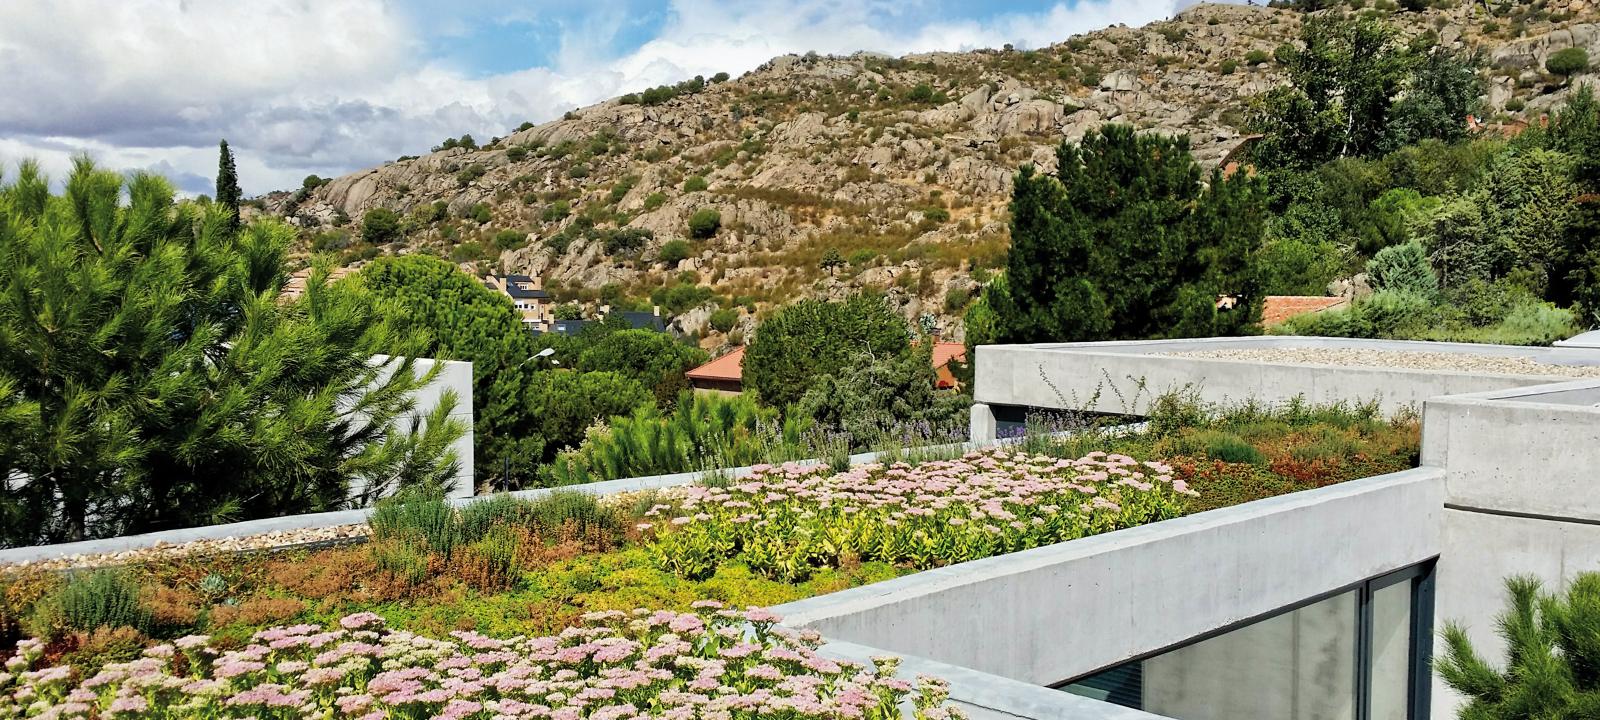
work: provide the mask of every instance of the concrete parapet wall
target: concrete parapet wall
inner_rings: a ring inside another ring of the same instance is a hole
[[[1264,500],[1022,552],[965,563],[775,607],[793,626],[814,628],[826,636],[958,665],[1027,683],[1050,685],[1176,645],[1197,636],[1244,622],[1334,590],[1433,558],[1439,553],[1443,472],[1422,468]]]
[[[1312,403],[1376,400],[1385,413],[1420,407],[1427,398],[1549,384],[1560,378],[1504,374],[1355,366],[1316,366],[1162,354],[1167,353],[1238,349],[1307,348],[1369,348],[1375,351],[1420,351],[1529,358],[1557,364],[1593,365],[1600,357],[1594,350],[1547,348],[1518,348],[1464,344],[1293,337],[1253,337],[1031,345],[978,346],[974,394],[975,403],[1144,415],[1155,397],[1167,391],[1193,389],[1204,402],[1235,403],[1250,400],[1273,404],[1299,396]]]
[[[920,674],[948,681],[952,700],[971,720],[1002,720],[1025,719],[1048,720],[1161,720],[1166,717],[1082,697],[981,672],[972,669],[842,641],[830,641],[820,650],[823,654],[840,659],[869,664],[873,656],[894,655],[901,658],[898,676],[912,683]]]

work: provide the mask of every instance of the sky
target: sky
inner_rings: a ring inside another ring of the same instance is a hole
[[[737,76],[783,53],[841,54],[864,50],[895,54],[1003,46],[1038,47],[1116,23],[1138,25],[1168,17],[1194,0],[737,0],[456,0],[0,0],[0,182],[24,159],[35,159],[57,181],[65,175],[74,154],[86,153],[104,168],[163,173],[185,194],[211,193],[220,138],[230,141],[246,195],[297,187],[306,175],[336,176],[427,150],[447,137],[470,133],[483,142],[526,121],[541,123],[581,106],[647,87],[725,71]]]

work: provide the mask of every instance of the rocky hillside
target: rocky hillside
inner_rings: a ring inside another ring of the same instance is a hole
[[[519,272],[543,277],[559,298],[590,304],[617,297],[663,300],[676,312],[674,328],[711,346],[742,335],[763,309],[804,296],[841,296],[869,285],[884,288],[908,316],[960,337],[960,312],[988,273],[1002,264],[1007,241],[1005,211],[1012,175],[1022,162],[1051,167],[1055,145],[1107,122],[1130,123],[1147,132],[1188,134],[1201,163],[1219,164],[1243,141],[1241,126],[1248,99],[1280,82],[1271,53],[1298,33],[1300,12],[1239,5],[1199,5],[1170,20],[1138,28],[1112,27],[1036,50],[990,50],[891,57],[862,53],[847,57],[783,56],[739,78],[656,90],[575,110],[560,120],[523,128],[478,148],[453,147],[354,173],[302,191],[272,193],[262,207],[306,228],[307,249],[341,251],[350,265],[382,253],[433,252],[475,271]],[[1576,44],[1600,58],[1600,18],[1584,0],[1554,1],[1502,13],[1473,2],[1391,17],[1411,35],[1434,31],[1446,45],[1480,49],[1488,58],[1490,112],[1501,122],[1534,115],[1560,99],[1564,87],[1541,73],[1546,56]],[[361,240],[361,218],[376,207],[392,210],[402,219],[396,240],[376,247]],[[717,306],[736,309],[733,332],[717,332],[708,321]],[[715,210],[720,222],[690,229],[692,215]]]

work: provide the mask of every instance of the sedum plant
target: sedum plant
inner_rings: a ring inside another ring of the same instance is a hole
[[[836,566],[850,558],[929,568],[1032,548],[1174,517],[1182,512],[1182,497],[1196,494],[1165,465],[1097,451],[1079,459],[1061,459],[1002,448],[970,452],[958,459],[910,465],[905,463],[861,465],[844,472],[830,472],[826,465],[756,466],[752,475],[727,487],[687,487],[683,501],[655,506],[646,516],[662,519],[645,527],[661,526],[652,549],[662,567],[689,578],[709,578],[724,561],[738,558],[762,575],[788,581],[803,581],[818,567]]]
[[[386,629],[380,616],[367,612],[346,616],[336,626],[299,625],[262,630],[241,648],[193,635],[149,649],[135,661],[111,664],[86,678],[69,665],[41,666],[43,643],[25,639],[0,674],[0,717],[201,718],[359,718],[363,720],[442,718],[466,720],[555,718],[609,720],[656,718],[791,718],[795,720],[900,720],[905,706],[915,720],[949,720],[963,716],[946,702],[946,684],[922,677],[917,687],[896,677],[898,658],[874,658],[872,666],[827,658],[817,652],[822,640],[814,631],[796,631],[776,625],[778,617],[764,610],[732,611],[713,601],[700,601],[690,613],[642,610],[593,612],[557,636],[496,639],[464,630],[439,639]]]
[[[1458,715],[1463,720],[1495,720],[1519,718],[1600,718],[1600,572],[1579,573],[1563,594],[1542,594],[1540,582],[1532,577],[1511,577],[1506,582],[1510,605],[1497,621],[1499,634],[1507,644],[1505,669],[1497,669],[1477,651],[1460,624],[1448,623],[1444,630],[1445,654],[1437,664],[1438,673],[1451,687],[1469,699]]]

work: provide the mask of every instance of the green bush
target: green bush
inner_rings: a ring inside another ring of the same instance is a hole
[[[1266,459],[1255,447],[1236,434],[1223,431],[1210,430],[1197,433],[1195,440],[1200,446],[1208,457],[1230,463],[1261,464]]]
[[[102,628],[130,627],[142,631],[150,630],[150,616],[140,603],[138,585],[126,571],[113,568],[76,572],[68,576],[67,582],[36,605],[32,631],[42,637],[55,638],[66,632],[87,632]]]
[[[1230,58],[1220,63],[1217,72],[1223,75],[1231,75],[1235,73],[1239,66],[1239,62]]]
[[[1409,292],[1386,291],[1375,293],[1344,307],[1290,318],[1275,330],[1281,334],[1335,337],[1370,338],[1402,338],[1413,337],[1435,324],[1439,316],[1437,308],[1429,298]]]
[[[486,167],[481,163],[474,162],[468,165],[457,173],[456,178],[459,187],[464,187],[481,177],[486,173]]]
[[[368,521],[373,541],[380,543],[392,540],[415,544],[441,555],[449,555],[458,544],[476,538],[464,538],[454,510],[442,495],[423,492],[407,492],[378,501]]]
[[[645,198],[644,203],[644,209],[647,211],[652,211],[664,205],[667,199],[665,194],[659,191],[652,193]]]
[[[492,240],[495,247],[501,250],[510,250],[520,247],[525,244],[528,234],[524,231],[509,229],[498,231]]]
[[[720,212],[712,208],[702,208],[691,215],[687,223],[690,236],[696,239],[706,239],[715,236],[721,225],[721,217]]]
[[[695,175],[686,179],[683,184],[683,192],[697,192],[706,190],[708,186],[706,179],[700,175]]]
[[[664,263],[675,264],[690,257],[692,249],[687,241],[680,239],[675,239],[663,244],[657,255],[657,260]]]
[[[1246,64],[1253,66],[1258,66],[1269,62],[1271,58],[1270,54],[1265,51],[1259,49],[1255,49],[1248,52],[1245,57]]]
[[[570,202],[563,200],[557,200],[542,211],[541,218],[544,222],[557,222],[562,220],[569,216],[571,212]]]
[[[1367,271],[1370,283],[1375,290],[1404,292],[1429,297],[1437,292],[1438,281],[1428,260],[1426,251],[1419,242],[1412,241],[1388,247],[1377,252],[1367,264]]]
[[[1569,47],[1553,53],[1546,61],[1546,70],[1553,74],[1568,77],[1586,72],[1590,66],[1590,58],[1586,49],[1579,47]]]
[[[882,359],[909,351],[910,333],[906,323],[881,295],[860,294],[840,303],[807,299],[785,306],[761,323],[747,349],[743,365],[744,388],[755,391],[768,406],[783,408],[799,400],[822,376],[834,374],[857,363],[860,354],[865,353]]]
[[[364,213],[362,224],[362,239],[366,242],[373,245],[380,245],[398,241],[401,237],[401,222],[399,217],[394,211],[384,208],[375,208]]]
[[[506,150],[506,157],[512,162],[519,162],[526,158],[530,151],[525,145],[513,145]]]
[[[710,326],[719,332],[726,333],[732,330],[737,323],[739,315],[738,311],[732,308],[721,308],[711,314],[709,321]]]

